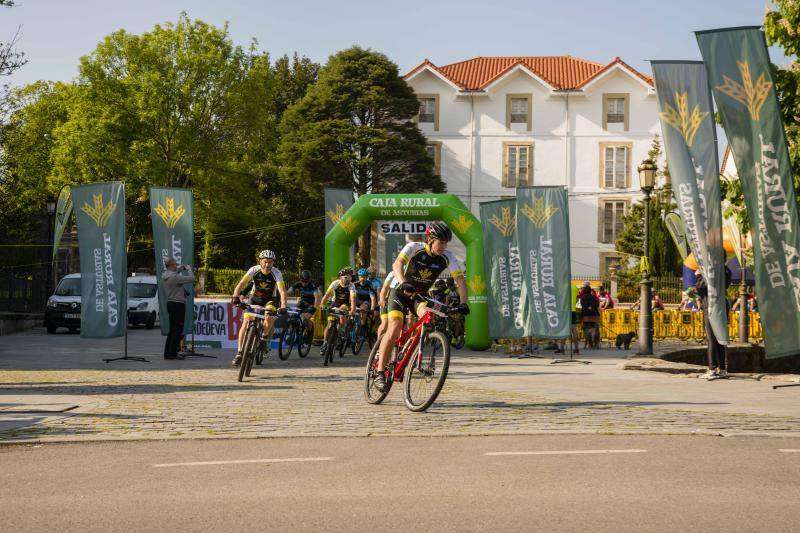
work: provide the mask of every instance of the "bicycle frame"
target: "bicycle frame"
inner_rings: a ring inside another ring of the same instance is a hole
[[[397,381],[402,381],[405,368],[412,359],[412,353],[415,357],[418,352],[419,342],[426,327],[433,322],[434,316],[430,310],[426,310],[425,314],[420,318],[409,328],[403,330],[400,336],[394,344],[401,352],[409,339],[411,343],[400,360],[396,362],[393,371],[393,379]]]

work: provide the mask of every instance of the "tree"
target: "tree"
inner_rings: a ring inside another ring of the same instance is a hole
[[[773,65],[773,75],[786,131],[789,148],[789,153],[792,165],[796,192],[800,194],[800,64],[796,59],[784,69]],[[775,0],[765,14],[764,29],[767,42],[770,46],[777,45],[781,47],[787,57],[800,55],[800,3],[795,0]]]
[[[669,177],[668,168],[664,164],[657,174],[656,179],[657,186],[651,195],[650,210],[649,254],[648,258],[652,272],[657,275],[671,274],[678,275],[682,273],[681,266],[682,260],[678,251],[672,240],[664,220],[665,216],[676,209],[677,205],[673,201],[670,183],[668,179],[660,179]],[[623,216],[623,229],[615,243],[616,250],[630,256],[640,257],[644,256],[644,200],[633,205],[629,211]],[[654,161],[659,161],[662,157],[662,149],[660,140],[657,135],[653,140],[648,156]]]
[[[9,41],[0,41],[0,78],[7,77],[20,68],[27,62],[23,53],[17,49],[17,45],[20,35],[19,27],[16,32]],[[7,112],[6,102],[8,88],[8,84],[3,84],[0,88],[3,94],[0,94],[0,113]],[[10,8],[15,6],[15,0],[0,0],[0,7]]]
[[[286,112],[281,123],[282,138],[279,150],[280,178],[298,197],[306,200],[304,215],[318,214],[323,212],[323,188],[328,187],[348,188],[359,194],[442,192],[446,188],[440,177],[433,173],[433,162],[426,152],[426,140],[413,120],[419,110],[419,102],[413,91],[399,74],[398,67],[383,54],[353,46],[333,55],[319,74],[319,80],[310,87],[306,95]],[[368,264],[370,255],[369,231],[359,238],[359,253],[361,264]],[[324,240],[321,227],[319,232],[309,237]]]

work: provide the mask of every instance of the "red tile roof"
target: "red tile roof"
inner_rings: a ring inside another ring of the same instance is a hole
[[[425,66],[430,67],[464,90],[481,90],[510,70],[519,65],[523,66],[557,89],[574,89],[579,88],[609,69],[618,64],[629,70],[648,84],[652,85],[652,78],[637,71],[625,63],[618,57],[606,65],[570,56],[518,56],[514,57],[479,57],[439,67],[433,64],[427,59],[408,73],[407,78]]]

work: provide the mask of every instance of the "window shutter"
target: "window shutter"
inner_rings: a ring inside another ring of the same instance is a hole
[[[527,147],[528,155],[528,162],[527,177],[525,185],[528,186],[533,186],[533,145]]]
[[[509,169],[508,158],[508,154],[509,146],[505,143],[503,146],[503,156],[502,181],[501,185],[504,187],[508,187],[508,177]]]
[[[597,241],[603,244],[604,240],[604,230],[605,208],[605,203],[601,199],[598,203],[598,226]]]

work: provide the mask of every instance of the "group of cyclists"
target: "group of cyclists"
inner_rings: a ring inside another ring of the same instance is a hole
[[[385,280],[381,282],[370,269],[360,268],[354,281],[354,271],[349,267],[342,268],[323,294],[311,278],[311,273],[305,270],[300,273],[300,280],[287,291],[282,274],[274,265],[276,257],[272,250],[263,250],[258,255],[259,264],[250,268],[235,287],[232,300],[235,305],[246,303],[272,311],[263,317],[264,339],[271,339],[277,316],[286,313],[288,294],[299,296],[297,307],[309,331],[313,331],[312,318],[316,310],[330,301],[330,309],[337,308],[343,312],[329,316],[324,338],[328,338],[328,332],[339,320],[341,325],[361,311],[361,316],[379,324],[377,328],[379,376],[374,384],[380,391],[385,385],[383,375],[392,353],[391,347],[401,335],[407,315],[423,316],[427,304],[416,296],[425,295],[451,306],[460,318],[469,313],[463,266],[446,247],[452,239],[452,232],[446,223],[436,221],[428,226],[424,242],[410,242],[402,249]],[[239,333],[239,340],[233,366],[241,364],[244,334],[250,319],[247,313]],[[279,308],[275,308],[272,302],[277,291],[279,298]],[[248,296],[241,293],[247,286],[252,286]]]

